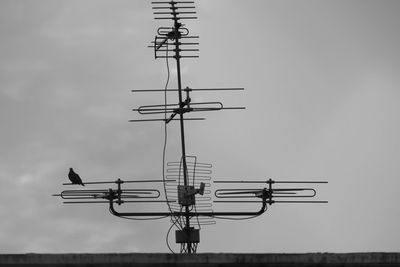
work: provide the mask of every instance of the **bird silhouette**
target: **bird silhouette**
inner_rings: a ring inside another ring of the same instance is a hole
[[[68,176],[70,180],[73,183],[71,184],[76,184],[84,186],[84,185],[79,175],[76,173],[74,171],[71,167],[69,170]]]

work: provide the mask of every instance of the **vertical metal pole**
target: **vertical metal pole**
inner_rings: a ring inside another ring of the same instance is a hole
[[[174,19],[175,43],[175,56],[177,67],[177,77],[178,89],[179,105],[181,109],[183,104],[182,95],[181,72],[180,67],[180,43],[179,32],[180,24],[176,15],[175,8],[175,3],[171,2]],[[188,177],[186,157],[185,141],[184,128],[184,121],[183,112],[179,112],[180,123],[181,139],[182,157],[184,184],[186,186],[189,184]],[[186,215],[185,216],[186,220],[185,227],[188,231],[190,228],[190,224],[189,207],[185,205],[185,211]],[[192,244],[188,241],[187,248],[188,254],[192,254]]]

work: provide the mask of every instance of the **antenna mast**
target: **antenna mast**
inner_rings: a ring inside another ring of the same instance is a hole
[[[267,210],[267,206],[276,203],[327,203],[327,201],[311,201],[306,199],[315,197],[316,189],[308,187],[292,187],[298,184],[315,184],[328,183],[323,181],[276,181],[271,179],[253,180],[225,180],[213,181],[216,186],[220,185],[227,186],[214,191],[215,200],[212,201],[211,188],[211,164],[199,163],[196,156],[188,156],[186,152],[185,135],[185,120],[202,120],[206,118],[190,117],[185,117],[188,113],[227,110],[244,109],[244,107],[226,107],[220,102],[192,102],[190,95],[192,92],[207,91],[242,91],[244,88],[191,88],[182,86],[181,63],[181,58],[197,58],[199,36],[193,36],[181,21],[197,19],[194,5],[194,1],[156,1],[152,2],[155,20],[172,20],[173,26],[159,27],[155,38],[150,47],[154,49],[155,58],[175,59],[177,70],[177,88],[169,89],[138,89],[131,92],[178,92],[178,103],[167,103],[156,105],[145,105],[133,110],[142,115],[149,115],[153,118],[129,120],[132,122],[147,122],[162,121],[166,125],[173,121],[179,121],[181,146],[181,158],[179,162],[168,162],[167,167],[167,175],[161,180],[125,180],[85,182],[85,185],[92,185],[115,184],[115,188],[82,190],[66,190],[54,195],[65,199],[64,203],[73,204],[107,203],[112,214],[119,217],[145,217],[170,218],[172,225],[178,228],[175,232],[176,243],[181,245],[180,253],[195,254],[200,240],[200,225],[214,224],[217,218],[238,218],[259,216]],[[115,205],[146,203],[155,203],[166,202],[170,211],[150,212],[120,212],[115,209]],[[223,211],[214,211],[211,203],[238,203],[247,204],[256,203],[261,206],[254,211],[245,210]],[[163,183],[166,195],[166,200],[158,200],[161,195],[159,190],[155,188],[139,188],[142,185]],[[238,184],[242,185],[253,184],[265,184],[265,187],[251,188],[235,188]],[[275,184],[285,184],[290,186],[276,188]],[[125,188],[126,183],[135,188]],[[164,118],[152,116],[164,115]],[[73,185],[69,183],[63,185]]]

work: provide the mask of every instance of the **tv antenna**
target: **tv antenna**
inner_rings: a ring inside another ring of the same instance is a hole
[[[182,21],[197,20],[194,1],[171,1],[157,1],[151,2],[156,20],[172,20],[172,26],[162,26],[158,28],[156,35],[150,46],[154,51],[154,59],[166,59],[168,70],[170,58],[176,61],[177,88],[168,89],[169,73],[167,84],[164,89],[143,89],[131,90],[136,93],[164,93],[164,103],[153,105],[144,105],[132,110],[148,118],[130,120],[130,122],[163,122],[166,132],[168,123],[175,121],[179,121],[181,148],[181,156],[179,161],[165,163],[165,147],[164,145],[163,175],[162,179],[154,180],[124,180],[85,182],[85,185],[94,186],[114,185],[113,188],[66,190],[54,195],[60,197],[68,204],[84,204],[103,203],[108,204],[110,212],[115,216],[136,219],[151,219],[170,218],[172,224],[167,233],[174,227],[178,228],[175,232],[176,243],[180,245],[180,253],[195,254],[200,240],[200,231],[201,225],[210,225],[215,223],[217,219],[244,219],[256,217],[266,212],[268,205],[279,203],[327,203],[327,201],[309,200],[316,196],[316,191],[311,185],[328,183],[324,181],[279,181],[270,179],[250,180],[221,180],[211,181],[212,164],[198,162],[196,156],[187,155],[185,140],[185,121],[192,120],[204,120],[204,117],[193,117],[189,116],[201,112],[244,109],[244,107],[227,107],[220,101],[192,102],[191,94],[204,91],[243,91],[245,88],[194,88],[182,86],[181,60],[185,58],[197,58],[199,36],[191,35],[189,30]],[[133,211],[120,211],[115,207],[129,204],[132,206],[139,203],[148,204],[162,202],[167,204],[168,210],[164,211]],[[241,203],[259,206],[251,211],[242,209],[214,211],[212,203],[228,204],[233,203]],[[167,92],[177,92],[177,102],[167,102]],[[162,184],[165,196],[155,187],[157,183]],[[213,190],[211,184],[221,188]],[[152,188],[146,188],[149,183]],[[64,183],[69,186],[74,184]],[[304,184],[309,186],[298,186]]]

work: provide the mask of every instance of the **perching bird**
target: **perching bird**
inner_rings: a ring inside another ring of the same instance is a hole
[[[70,167],[68,176],[70,180],[73,183],[71,184],[76,184],[84,186],[84,185],[80,177],[77,173],[74,172],[72,168],[71,169]]]

